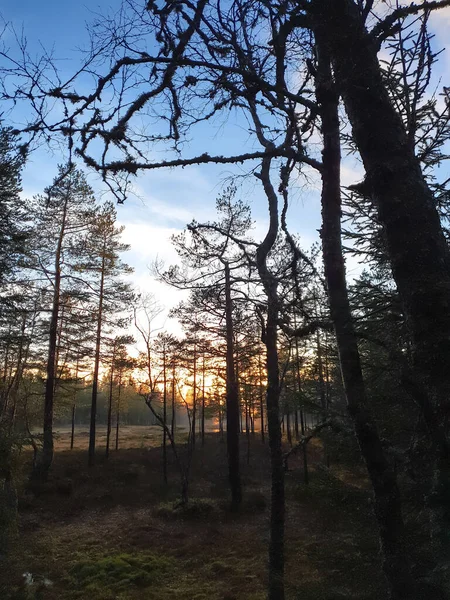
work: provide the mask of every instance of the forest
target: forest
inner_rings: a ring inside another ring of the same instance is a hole
[[[450,0],[148,0],[102,0],[94,12],[67,6],[66,30],[49,0],[46,31],[30,24],[31,4],[24,3],[22,27],[10,1],[0,12],[0,597],[9,600],[266,600],[450,600],[450,86],[450,56],[440,41],[450,28]],[[170,260],[161,259],[159,231],[170,246]],[[207,199],[190,201],[204,185]],[[165,184],[168,203],[157,200]]]

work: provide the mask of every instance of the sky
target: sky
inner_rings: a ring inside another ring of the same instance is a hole
[[[118,217],[121,224],[125,225],[124,240],[131,248],[124,259],[135,269],[133,281],[141,290],[154,293],[158,300],[168,308],[174,306],[181,298],[180,294],[155,280],[151,274],[151,265],[157,260],[168,265],[176,261],[176,254],[170,242],[170,236],[179,232],[194,218],[201,222],[215,217],[215,199],[220,192],[224,182],[231,172],[231,168],[220,166],[196,166],[183,169],[153,171],[140,176],[135,182],[135,195],[129,197],[123,205],[118,206]],[[31,0],[3,0],[0,9],[0,19],[26,35],[30,49],[38,56],[42,54],[42,47],[52,51],[62,71],[70,72],[76,62],[77,48],[87,42],[85,26],[99,14],[111,13],[118,9],[121,0],[101,0],[93,4],[63,0],[43,0],[39,3]],[[301,186],[293,193],[290,220],[291,230],[300,235],[304,249],[317,242],[320,223],[319,181],[313,179],[308,187]],[[31,155],[23,175],[23,193],[28,196],[41,192],[52,180],[56,172],[56,165],[62,158],[42,147]],[[239,135],[244,144],[248,134],[243,129],[243,123],[231,116],[228,124],[217,123],[215,127],[203,128],[201,135],[186,148],[186,154],[191,155],[205,143],[222,153]],[[267,220],[266,199],[252,181],[245,183],[239,193],[251,203],[255,225],[255,238],[263,236]],[[433,15],[433,29],[436,34],[436,47],[444,47],[450,40],[450,7]],[[347,185],[362,180],[363,169],[356,159],[349,159],[344,162],[342,170],[342,184]],[[448,50],[442,55],[436,78],[442,78],[443,85],[450,85],[450,54]],[[347,261],[347,269],[350,276],[358,274],[363,267],[353,261]],[[101,195],[104,191],[99,181],[90,174],[89,182]],[[177,326],[166,322],[166,326],[176,332]],[[5,34],[3,40],[7,43],[14,44]]]

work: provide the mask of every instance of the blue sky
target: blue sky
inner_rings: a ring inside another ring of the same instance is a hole
[[[236,173],[236,168],[207,166],[172,170],[152,171],[136,179],[136,197],[130,197],[124,205],[118,207],[119,221],[126,226],[124,240],[132,246],[126,260],[135,268],[134,280],[139,287],[155,293],[165,305],[173,305],[180,298],[177,294],[152,280],[148,267],[157,257],[168,264],[176,258],[169,242],[170,235],[179,231],[193,218],[201,221],[214,217],[214,200],[220,192],[222,183],[231,172]],[[106,0],[92,4],[51,0],[39,2],[28,0],[3,0],[0,10],[2,20],[12,24],[18,33],[23,29],[32,52],[39,56],[42,52],[42,46],[53,52],[62,71],[71,72],[76,64],[77,48],[88,42],[84,23],[91,22],[96,14],[116,11],[121,0]],[[318,183],[312,181],[311,185],[297,188],[293,194],[290,221],[291,229],[300,234],[305,248],[318,239],[317,231],[320,226],[320,210]],[[202,132],[186,149],[186,155],[192,155],[206,144],[221,154],[239,138],[244,146],[248,137],[243,122],[232,116],[224,127],[218,122],[215,127],[203,127]],[[31,156],[23,177],[24,194],[31,195],[40,192],[51,182],[61,157],[42,148]],[[263,235],[266,221],[266,200],[252,180],[244,183],[240,193],[251,201],[256,225],[255,236]],[[450,9],[445,9],[433,17],[433,24],[437,37],[437,46],[445,46],[450,28]],[[361,179],[364,171],[354,159],[345,161],[343,168],[343,184],[348,185]],[[445,85],[450,85],[450,62],[448,51],[442,58],[439,73]],[[103,190],[96,178],[90,175],[90,182],[99,193]],[[350,274],[361,270],[357,264],[347,263]]]

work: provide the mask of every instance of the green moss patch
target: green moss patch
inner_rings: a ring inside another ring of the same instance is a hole
[[[178,502],[161,503],[155,510],[155,515],[166,520],[177,519],[193,520],[206,518],[219,511],[219,506],[215,501],[208,498],[196,498],[198,499],[193,499],[186,504],[182,504]]]
[[[114,555],[78,560],[69,571],[67,582],[70,587],[83,593],[92,591],[96,598],[108,599],[117,596],[113,594],[132,588],[146,588],[158,581],[173,568],[172,560],[167,558],[146,553],[136,554],[128,554],[124,553]]]

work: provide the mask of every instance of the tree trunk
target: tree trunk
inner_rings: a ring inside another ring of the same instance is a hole
[[[297,390],[300,403],[301,399],[301,395],[302,389],[300,364],[298,342],[298,338],[296,338],[295,341],[296,358],[295,365],[295,377],[297,385]],[[303,472],[304,482],[307,486],[309,483],[308,458],[307,450],[308,444],[302,444],[303,468]],[[304,408],[300,407],[300,428],[302,436],[305,436],[305,419],[303,409]],[[296,434],[297,440],[299,436],[298,431],[298,418],[297,416],[296,425]],[[294,319],[294,325],[296,328],[296,322]]]
[[[235,370],[234,343],[231,290],[230,271],[228,263],[225,263],[225,302],[226,324],[226,382],[227,434],[227,447],[229,478],[231,493],[231,503],[232,509],[238,509],[242,501],[242,492],[240,472],[239,444],[240,430],[239,400],[238,393],[238,387]]]
[[[201,433],[202,447],[205,443],[205,375],[206,371],[205,360],[205,355],[203,352],[202,375],[202,406],[201,429]]]
[[[325,275],[327,283],[331,315],[335,329],[344,386],[349,413],[352,419],[355,432],[373,486],[375,514],[378,522],[383,558],[383,566],[393,600],[412,600],[415,596],[415,590],[411,580],[410,567],[404,544],[404,529],[401,511],[401,502],[395,475],[385,456],[376,426],[368,409],[358,347],[349,303],[341,238],[340,154],[340,144],[338,106],[338,97],[332,80],[330,63],[323,38],[316,34],[316,40],[319,56],[318,72],[316,78],[316,95],[321,111],[323,142],[322,209],[322,243]]]
[[[44,408],[43,435],[43,444],[41,452],[38,455],[30,479],[32,483],[38,484],[47,480],[48,474],[53,458],[54,447],[53,434],[53,415],[55,388],[56,372],[56,358],[58,327],[58,321],[60,304],[61,286],[61,263],[62,249],[65,233],[69,195],[67,194],[64,201],[62,218],[55,256],[55,272],[52,307],[49,332],[49,341],[46,372],[47,377],[45,385]]]
[[[193,370],[193,399],[192,422],[192,445],[195,449],[196,441],[196,423],[197,401],[197,344],[195,340],[194,345]]]
[[[309,480],[308,459],[308,454],[307,452],[308,444],[303,444],[303,476],[305,485],[309,485]],[[306,429],[305,426],[305,420],[303,410],[300,410],[300,418],[301,430],[302,436],[305,436]]]
[[[289,408],[286,413],[286,425],[287,439],[290,446],[292,446],[292,441],[291,422]]]
[[[111,362],[110,379],[108,405],[107,426],[106,449],[105,455],[107,460],[109,456],[110,441],[112,425],[112,411],[113,395],[114,373],[114,369],[116,354],[116,345],[118,341],[114,340],[112,357]]]
[[[17,353],[17,359],[14,374],[10,377],[10,381],[5,391],[5,415],[9,422],[9,430],[12,431],[14,424],[19,388],[22,379],[24,367],[27,360],[31,339],[30,335],[27,345],[24,345],[26,324],[26,313],[24,313],[22,319],[20,341]],[[12,398],[12,408],[9,408],[9,402]],[[34,330],[34,320],[31,335]]]
[[[74,446],[74,441],[75,423],[75,419],[76,405],[74,402],[72,406],[71,421],[71,438],[70,449],[73,450]]]
[[[118,395],[116,413],[116,435],[115,446],[115,450],[118,451],[119,445],[119,439],[120,417],[120,410],[121,388],[121,375],[119,378]]]
[[[250,462],[250,410],[248,398],[248,388],[244,385],[244,401],[245,409],[246,431],[247,454],[247,464],[251,463]]]
[[[277,337],[278,310],[275,302],[276,286],[274,282],[273,297],[268,298],[268,313],[265,340],[267,351],[267,370],[268,382],[266,399],[267,403],[267,416],[272,477],[271,504],[271,533],[269,549],[269,600],[279,600],[284,598],[284,531],[285,509],[284,472],[282,450],[282,442],[279,409],[279,398],[280,394]]]
[[[172,392],[171,403],[172,407],[171,424],[171,436],[174,441],[175,439],[175,401],[176,397],[175,376],[175,360],[172,366]]]
[[[317,330],[316,335],[316,344],[317,352],[318,368],[319,388],[320,402],[322,410],[322,418],[324,421],[327,417],[327,410],[326,391],[324,374],[324,370],[322,349],[322,345],[319,330]],[[325,441],[323,441],[323,459],[325,464],[328,464],[328,453]],[[316,312],[317,315],[317,309]]]
[[[78,377],[79,369],[79,355],[77,354],[76,366],[75,379],[75,386],[73,395],[73,399],[71,419],[71,440],[70,449],[73,450],[74,446],[75,421],[77,394]]]
[[[163,353],[163,441],[162,445],[163,455],[163,476],[164,482],[167,486],[168,479],[167,474],[167,374],[166,353],[166,349],[164,346]]]
[[[265,238],[257,248],[256,257],[258,272],[267,297],[267,311],[266,330],[264,336],[264,342],[266,350],[267,390],[266,398],[267,408],[267,417],[271,463],[271,502],[269,556],[269,581],[268,600],[284,600],[284,547],[285,505],[284,466],[283,459],[279,407],[280,388],[277,339],[278,315],[278,305],[277,282],[270,272],[267,266],[267,258],[276,240],[279,228],[278,209],[278,199],[270,180],[271,158],[263,158],[260,176],[269,205],[269,228]]]
[[[113,381],[114,373],[113,362],[111,366],[110,379],[109,393],[108,402],[107,427],[106,445],[105,456],[107,460],[109,456],[110,440],[112,425],[112,413],[113,391]],[[114,362],[114,356],[113,359]]]
[[[261,437],[262,443],[265,444],[265,434],[264,413],[264,401],[263,403],[264,398],[262,382],[262,371],[261,356],[259,351],[258,354],[258,363],[259,385],[259,389],[260,411]]]
[[[0,416],[2,421],[4,417],[5,417],[8,409],[8,402],[9,400],[7,392],[7,384],[6,386],[8,372],[9,360],[9,356],[11,341],[11,326],[10,324],[8,331],[6,342],[4,358],[3,363],[2,382],[0,398],[1,398],[1,411]]]
[[[103,250],[99,296],[99,300],[97,320],[95,355],[94,369],[92,389],[91,409],[90,420],[89,448],[88,453],[88,462],[89,466],[93,466],[95,462],[96,428],[97,399],[98,393],[98,385],[100,358],[102,324],[103,310],[103,298],[105,278],[105,247]]]

